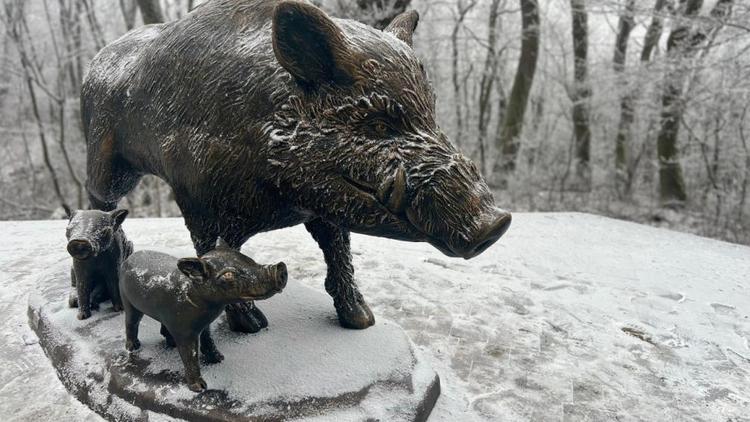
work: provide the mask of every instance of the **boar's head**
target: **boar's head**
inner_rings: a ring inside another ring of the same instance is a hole
[[[269,162],[277,167],[273,172],[277,186],[285,185],[301,208],[356,232],[412,241],[427,241],[448,256],[470,258],[478,255],[500,238],[510,225],[511,215],[495,206],[492,195],[476,166],[453,146],[439,127],[435,118],[435,97],[423,66],[410,47],[418,19],[416,11],[399,15],[383,32],[350,20],[335,20],[308,3],[281,2],[274,11],[272,38],[276,59],[288,74],[290,91],[277,110],[273,121],[265,129],[270,136]]]

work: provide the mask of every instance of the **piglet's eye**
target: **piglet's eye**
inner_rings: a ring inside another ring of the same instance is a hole
[[[227,271],[223,273],[220,276],[221,279],[227,282],[233,282],[236,278],[236,273],[232,271]]]

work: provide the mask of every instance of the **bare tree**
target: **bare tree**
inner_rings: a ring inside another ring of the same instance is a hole
[[[573,104],[572,109],[572,118],[574,127],[575,143],[575,166],[578,183],[584,189],[590,188],[590,148],[591,136],[589,108],[591,89],[588,79],[588,19],[584,0],[570,0],[572,19],[572,32],[574,59],[574,79],[572,89],[569,95]]]
[[[537,0],[520,0],[522,20],[522,38],[520,58],[513,85],[508,102],[498,148],[500,156],[495,165],[494,169],[495,173],[507,174],[515,170],[517,154],[519,149],[519,136],[522,130],[524,118],[530,92],[536,69],[539,50],[540,36],[540,16]]]
[[[456,124],[456,134],[454,139],[457,144],[461,146],[463,135],[463,125],[464,127],[461,95],[462,89],[462,81],[460,80],[459,57],[460,50],[459,45],[459,33],[466,15],[476,6],[478,0],[470,0],[467,4],[462,0],[458,0],[456,7],[456,11],[453,28],[451,34],[451,67],[452,71],[451,78],[453,87]]]
[[[135,0],[119,0],[120,8],[126,26],[126,30],[131,31],[135,26],[136,16],[138,8]]]
[[[677,206],[682,205],[688,198],[681,166],[679,161],[678,136],[684,110],[683,88],[689,68],[687,64],[710,33],[718,29],[731,10],[732,0],[718,0],[711,12],[711,22],[699,26],[694,21],[703,4],[703,0],[683,0],[680,6],[682,10],[677,16],[667,43],[667,53],[670,65],[665,78],[662,96],[661,126],[657,142],[659,169],[660,200],[664,205]]]
[[[137,0],[138,5],[140,9],[143,21],[146,25],[150,24],[163,23],[165,20],[163,12],[159,0]]]
[[[500,10],[501,0],[492,0],[488,15],[488,31],[487,50],[480,81],[479,92],[478,115],[478,146],[480,158],[480,169],[483,175],[486,169],[486,142],[487,132],[492,112],[492,103],[491,99],[494,85],[498,74],[500,53],[497,48],[500,16]]]

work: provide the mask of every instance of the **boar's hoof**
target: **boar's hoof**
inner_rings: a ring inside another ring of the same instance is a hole
[[[363,301],[365,300],[361,298],[350,303],[344,301],[335,303],[340,325],[345,328],[356,329],[364,329],[374,325],[375,321],[374,316],[368,305]]]
[[[202,379],[204,378],[200,377],[196,380],[187,380],[189,389],[195,392],[202,392],[206,390],[207,388],[207,383]]]
[[[127,351],[132,352],[138,350],[141,346],[140,341],[136,339],[137,340],[127,340],[126,342],[126,346],[125,346]]]
[[[204,362],[208,364],[213,364],[222,362],[224,359],[224,355],[220,352],[214,348],[213,350],[207,350],[202,352]]]
[[[89,318],[91,315],[91,311],[89,310],[79,310],[77,317],[78,320],[83,320]]]
[[[227,305],[225,309],[228,323],[230,330],[237,332],[248,333],[255,333],[268,326],[268,321],[261,311],[251,302],[247,302]]]
[[[71,292],[68,299],[68,304],[70,308],[77,308],[78,306],[78,300],[77,295],[75,292]]]

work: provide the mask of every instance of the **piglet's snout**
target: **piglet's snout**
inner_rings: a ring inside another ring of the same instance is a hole
[[[93,246],[91,242],[85,239],[73,239],[68,242],[67,249],[69,253],[72,257],[76,259],[83,260],[95,255],[95,251]]]
[[[288,279],[287,266],[282,262],[277,264],[270,267],[271,278],[274,283],[275,289],[280,292],[286,285]]]

